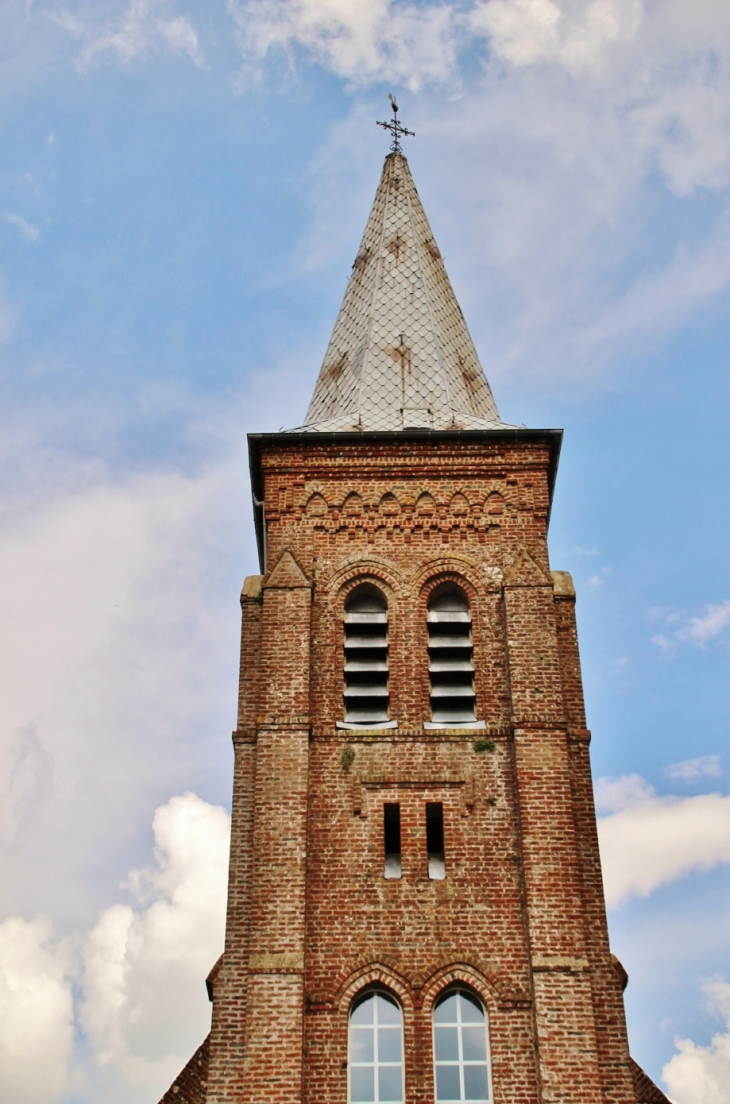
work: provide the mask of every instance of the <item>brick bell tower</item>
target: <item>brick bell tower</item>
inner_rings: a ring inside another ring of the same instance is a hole
[[[562,433],[503,424],[395,134],[304,425],[295,430],[249,437],[252,481],[262,574],[244,582],[240,689],[235,758],[230,875],[225,952],[207,982],[213,1003],[213,1031],[163,1100],[215,1104],[653,1104],[667,1099],[629,1057],[622,992],[627,976],[610,952],[603,896],[571,578],[549,567],[547,530]]]

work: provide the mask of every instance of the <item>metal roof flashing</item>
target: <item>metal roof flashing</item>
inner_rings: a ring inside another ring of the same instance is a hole
[[[415,442],[493,442],[497,440],[547,443],[550,450],[548,477],[549,497],[548,526],[550,519],[554,489],[563,435],[563,429],[531,429],[521,427],[483,430],[443,430],[413,429],[393,431],[333,432],[321,432],[291,431],[274,433],[248,434],[249,463],[258,554],[261,572],[266,573],[265,536],[265,508],[261,458],[263,451],[267,448],[303,447],[308,448],[336,447],[357,448],[364,445]]]

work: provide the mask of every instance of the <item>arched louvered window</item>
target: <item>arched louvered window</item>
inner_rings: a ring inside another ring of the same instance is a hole
[[[388,662],[388,613],[386,599],[375,587],[367,586],[356,590],[347,600],[344,621],[345,675],[345,721],[352,724],[375,725],[387,722],[389,717]]]
[[[433,723],[449,726],[475,722],[475,702],[473,652],[469,603],[465,593],[455,586],[436,589],[429,601],[427,614],[431,713]]]
[[[436,1090],[435,1094],[436,1104],[461,1104],[466,1101],[475,1104],[488,1104],[492,1101],[487,1019],[484,1007],[476,996],[466,989],[451,989],[436,1004],[433,1012],[434,1058]]]
[[[354,1004],[350,1015],[349,1030],[349,1104],[401,1104],[404,1100],[403,1041],[402,1009],[390,995],[377,991],[368,993]]]

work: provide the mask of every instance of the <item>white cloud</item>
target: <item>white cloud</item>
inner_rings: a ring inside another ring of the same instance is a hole
[[[150,1100],[163,1093],[209,1030],[210,1007],[203,982],[223,948],[230,823],[226,812],[189,793],[174,798],[156,811],[153,823],[157,867],[131,872],[129,884],[143,907],[137,909],[119,904],[105,910],[83,944],[82,999],[80,1017],[99,1067],[97,1090],[106,1102],[129,1101],[129,1094],[146,1092]]]
[[[10,747],[10,768],[0,808],[0,844],[8,848],[21,838],[53,794],[53,766],[51,758],[38,737],[35,724],[31,723],[17,730]]]
[[[701,646],[720,635],[730,624],[730,599],[724,601],[718,605],[707,605],[705,614],[691,619],[686,629],[682,630],[684,637]]]
[[[76,37],[85,41],[77,60],[77,67],[83,72],[98,63],[104,54],[114,55],[119,63],[125,65],[159,51],[171,53],[177,56],[187,56],[197,67],[204,65],[196,29],[186,16],[161,14],[174,5],[174,0],[130,0],[128,6],[116,25],[99,29],[65,10],[51,16],[57,23]]]
[[[708,1046],[698,1045],[690,1039],[675,1039],[678,1052],[663,1066],[662,1077],[673,1100],[678,1104],[728,1104],[730,1100],[730,985],[721,979],[702,986],[710,1011],[723,1016],[727,1025],[727,1032],[716,1033]]]
[[[475,32],[486,36],[495,55],[516,66],[524,66],[545,62],[558,63],[571,73],[578,76],[601,59],[609,47],[622,40],[629,42],[634,38],[640,22],[641,6],[638,0],[592,0],[588,3],[545,0],[489,0],[476,4],[471,14],[471,25]]]
[[[166,790],[189,784],[204,768],[210,785],[209,751],[234,722],[238,609],[245,506],[237,453],[194,473],[156,472],[112,476],[99,466],[74,462],[54,451],[32,450],[24,457],[11,448],[6,458],[15,483],[0,498],[0,614],[5,628],[0,640],[0,789],[4,848],[0,847],[0,906],[6,913],[47,911],[49,898],[73,924],[85,923],[115,874],[102,856],[117,853],[123,839],[130,847],[148,810]]]
[[[128,883],[137,905],[116,904],[103,910],[92,930],[80,942],[81,956],[71,956],[68,940],[54,940],[51,922],[43,916],[29,922],[14,916],[0,925],[0,1097],[4,1104],[34,1104],[59,1101],[72,1080],[77,1087],[74,1099],[123,1104],[158,1099],[208,1033],[211,1013],[204,980],[223,948],[230,820],[226,811],[186,792],[157,809],[153,820],[156,866],[130,872]],[[75,1013],[84,1032],[73,1049]]]
[[[719,755],[708,755],[671,764],[664,769],[665,775],[672,779],[690,782],[703,777],[720,777],[722,773]]]
[[[0,925],[0,1097],[4,1104],[30,1104],[58,1100],[67,1083],[73,1044],[73,1011],[69,953],[66,944],[54,942],[51,923],[45,916],[28,921],[12,916]]]
[[[363,84],[376,80],[389,80],[416,89],[427,83],[451,79],[455,74],[460,20],[457,8],[449,3],[422,5],[375,0],[364,3],[357,0],[228,0],[228,7],[235,22],[244,56],[261,60],[272,51],[282,51],[290,56],[294,46],[307,51],[317,61],[354,84]]]
[[[599,779],[596,788],[597,806],[611,812],[599,817],[598,825],[606,900],[609,907],[616,907],[632,896],[646,897],[660,886],[676,880],[694,871],[706,871],[721,863],[730,863],[730,798],[716,793],[686,798],[660,795],[639,775],[629,775],[616,779]]]
[[[709,642],[723,635],[725,631],[730,625],[730,600],[726,600],[716,605],[710,604],[706,605],[704,614],[687,619],[673,612],[665,616],[668,624],[680,623],[679,627],[675,629],[668,635],[664,633],[655,634],[652,638],[652,642],[667,654],[673,654],[677,646],[677,642],[689,642],[703,648]]]
[[[655,794],[654,788],[638,774],[629,774],[617,778],[603,777],[597,779],[595,785],[595,800],[598,811],[614,813],[630,807],[638,803],[651,799]]]
[[[6,223],[16,227],[19,231],[24,240],[30,243],[35,243],[39,240],[40,234],[40,230],[21,216],[15,213],[9,212],[4,214],[3,218]]]
[[[723,202],[694,221],[684,200],[722,193],[730,183],[730,36],[725,5],[714,0],[589,0],[491,0],[487,3],[426,5],[418,10],[387,0],[364,5],[352,0],[263,0],[257,3],[228,0],[245,57],[262,59],[277,50],[314,62],[359,86],[390,80],[423,89],[418,100],[401,102],[404,120],[418,132],[418,149],[434,148],[419,167],[419,188],[437,199],[442,223],[456,210],[447,245],[451,274],[466,290],[462,303],[489,351],[489,376],[544,373],[554,382],[598,377],[629,342],[652,341],[718,303],[730,288],[730,226]],[[364,121],[359,103],[347,123],[357,138],[336,127],[327,158],[318,155],[317,187],[348,205],[360,186],[364,127],[372,128],[372,105]],[[331,237],[321,233],[318,203],[308,241],[315,261],[332,255]],[[663,230],[655,235],[649,225],[661,209]],[[428,90],[446,81],[452,95]]]

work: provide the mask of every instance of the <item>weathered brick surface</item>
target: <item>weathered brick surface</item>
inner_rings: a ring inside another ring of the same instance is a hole
[[[547,546],[551,452],[548,436],[481,437],[351,441],[270,437],[260,447],[267,548],[266,576],[246,583],[228,928],[224,963],[216,980],[208,1101],[217,1104],[333,1104],[347,1100],[347,1020],[352,997],[373,982],[389,987],[404,1009],[407,1104],[434,1104],[431,1006],[444,987],[459,979],[480,994],[489,1015],[495,1104],[551,1102],[638,1104],[626,1040],[620,978],[610,957],[603,901],[570,577],[550,573]],[[424,730],[430,718],[426,610],[430,590],[447,579],[460,583],[471,602],[479,730]],[[368,732],[343,729],[343,612],[349,591],[364,580],[379,586],[388,600],[391,713],[398,728]],[[403,876],[396,881],[383,878],[383,805],[388,801],[401,804]],[[447,878],[428,879],[425,804],[443,802]]]
[[[206,1100],[207,1081],[209,1062],[210,1040],[210,1034],[198,1049],[162,1098],[159,1104],[205,1104]]]
[[[667,1098],[635,1061],[631,1060],[630,1064],[636,1096],[638,1104],[670,1104]]]
[[[241,598],[242,614],[241,669],[238,726],[233,738],[235,760],[232,809],[232,822],[225,951],[215,979],[212,1025],[216,1043],[210,1063],[208,1078],[210,1100],[232,1101],[241,1098],[243,1082],[243,1063],[253,864],[253,827],[255,803],[256,731],[255,709],[258,695],[259,658],[261,643],[262,611],[260,578],[247,579]]]

